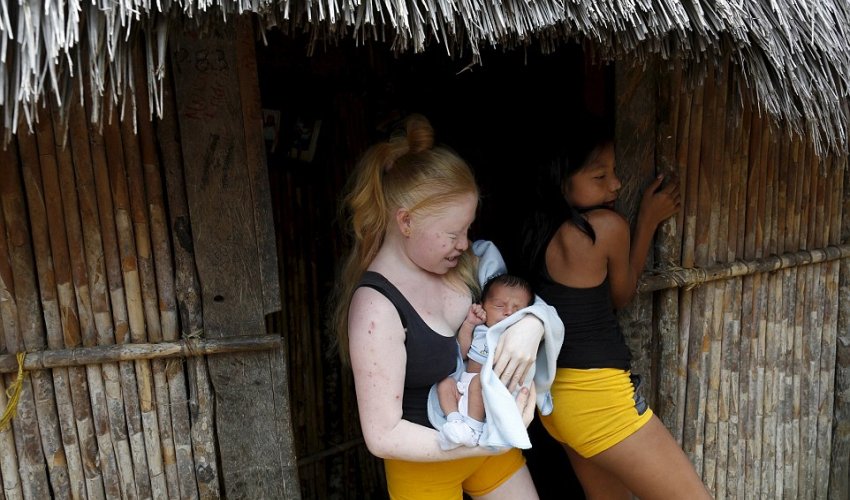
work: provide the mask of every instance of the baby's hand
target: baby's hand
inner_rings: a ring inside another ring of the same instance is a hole
[[[470,325],[475,326],[482,324],[486,322],[486,312],[480,304],[472,304],[470,308],[467,316],[465,322],[469,323]]]

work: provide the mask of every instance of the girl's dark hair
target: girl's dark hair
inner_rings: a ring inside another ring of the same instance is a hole
[[[567,180],[591,161],[603,147],[613,142],[613,132],[608,124],[598,119],[592,117],[575,121],[573,130],[566,134],[566,139],[554,152],[538,164],[535,191],[536,206],[525,222],[522,234],[521,262],[524,276],[533,276],[536,270],[540,269],[541,259],[545,258],[545,250],[551,239],[564,222],[570,222],[583,232],[595,243],[595,232],[582,213],[588,210],[574,207],[566,200],[563,190]]]

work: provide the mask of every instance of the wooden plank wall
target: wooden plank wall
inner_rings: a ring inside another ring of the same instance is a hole
[[[119,109],[107,105],[101,126],[89,124],[91,89],[71,97],[67,115],[61,117],[51,96],[39,111],[38,127],[30,134],[23,125],[8,147],[0,148],[0,354],[42,351],[28,357],[12,426],[0,430],[0,499],[45,498],[300,498],[291,427],[285,351],[278,349],[204,357],[195,352],[185,361],[141,356],[102,358],[81,366],[69,350],[86,347],[95,357],[129,344],[183,343],[191,352],[194,339],[260,335],[266,333],[265,314],[281,308],[270,196],[262,142],[258,90],[251,26],[242,19],[239,25],[202,42],[186,34],[182,52],[175,53],[176,93],[168,81],[164,92],[165,119],[151,124],[140,45],[128,52],[126,62],[135,66],[136,108]],[[0,372],[0,405],[4,410],[11,399],[5,389],[15,386],[16,373]],[[42,370],[30,359],[58,351],[67,362]]]
[[[637,328],[630,318],[621,321],[637,358],[636,368],[653,372],[653,408],[680,442],[715,498],[823,498],[846,491],[846,457],[833,457],[833,426],[842,428],[835,445],[846,455],[846,429],[833,412],[834,398],[846,413],[846,397],[835,392],[836,360],[841,324],[846,325],[846,280],[840,289],[839,271],[846,273],[847,261],[834,260],[675,288],[656,293],[652,312],[654,329]],[[841,244],[845,193],[846,158],[816,156],[810,142],[779,128],[760,114],[736,85],[742,81],[728,62],[710,68],[702,85],[689,86],[681,70],[661,70],[658,77],[655,152],[658,169],[678,172],[683,198],[683,212],[660,228],[656,251],[656,267],[662,269],[701,267]],[[618,167],[624,170],[639,160],[618,147]],[[830,484],[831,461],[845,477]],[[642,107],[621,103],[617,112],[635,113]],[[627,87],[635,76],[621,70],[617,77],[627,79],[617,87]],[[846,391],[846,369],[838,366],[841,383]]]

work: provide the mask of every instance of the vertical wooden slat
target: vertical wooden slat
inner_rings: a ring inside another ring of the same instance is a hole
[[[105,161],[94,170],[94,177],[100,223],[104,257],[114,329],[114,342],[118,344],[131,342],[130,334],[128,306],[123,277],[117,230],[116,217],[113,207],[111,187],[111,164],[124,161],[120,145],[120,137],[116,140],[118,126],[114,119],[114,110],[110,113],[113,118],[103,125],[104,133],[100,134],[94,127],[90,127],[90,135],[98,141],[103,141],[98,146],[105,154]],[[145,393],[145,379],[137,380],[144,374],[136,374],[134,362],[119,362],[119,367],[122,393],[133,465],[134,483],[134,491],[125,493],[147,498],[152,496],[151,481],[148,469],[144,435],[140,405],[140,395]]]
[[[829,262],[818,265],[821,269],[821,300],[812,305],[822,309],[821,315],[822,319],[821,356],[819,363],[819,381],[817,428],[816,485],[814,493],[817,498],[826,497],[828,492],[829,470],[832,436],[834,378],[835,374],[837,303],[838,287],[835,262]],[[823,161],[820,173],[819,186],[819,219],[823,221],[820,226],[820,242],[822,247],[831,243],[832,226],[837,224],[834,206],[837,197],[836,188],[840,188],[841,184],[836,177],[838,173],[833,164],[833,158],[827,156]]]
[[[15,442],[16,437],[20,443],[33,442],[37,432],[35,426],[20,428],[19,424],[27,425],[32,422],[31,413],[29,418],[22,411],[23,421],[17,423],[18,417],[13,421],[13,425],[4,430],[0,430],[0,471],[2,471],[2,488],[6,498],[17,500],[24,498],[24,490],[30,495],[47,493],[47,480],[42,460],[40,474],[25,462],[29,457],[28,452],[33,446],[21,446],[21,456],[23,460],[19,460]],[[0,187],[0,243],[0,352],[7,353],[16,346],[17,328],[15,298],[11,259],[7,242],[10,237],[7,232],[4,214],[5,198],[5,188]],[[11,142],[6,148],[0,148],[0,184],[10,181],[6,170],[17,169],[18,161],[15,144]],[[6,377],[0,374],[0,408],[8,408]],[[22,401],[24,411],[31,405],[31,388],[30,398]],[[29,386],[28,378],[24,386]]]
[[[38,142],[51,149],[57,161],[41,163],[41,176],[49,233],[49,241],[55,273],[60,313],[63,343],[57,342],[56,347],[72,348],[82,346],[80,315],[72,275],[71,253],[65,211],[76,212],[77,206],[64,204],[63,197],[76,196],[73,184],[63,193],[60,187],[60,169],[63,174],[74,171],[67,131],[55,102],[51,102],[54,132]],[[98,461],[98,449],[90,404],[91,400],[86,369],[82,367],[69,367],[68,371],[73,408],[73,415],[75,419],[85,480],[84,484],[90,498],[96,499],[105,497],[102,475]],[[40,119],[49,125],[51,119],[47,112],[40,112]],[[65,174],[64,179],[70,178]]]
[[[155,147],[155,140],[147,100],[139,99],[137,117],[141,160],[144,171],[144,183],[150,220],[150,231],[153,250],[155,275],[162,340],[173,341],[180,339],[174,284],[174,271],[172,262],[171,241],[168,235],[167,215],[163,198],[161,173]],[[174,447],[173,456],[164,452],[164,459],[167,471],[170,465],[176,467],[178,490],[169,487],[172,496],[186,499],[197,498],[198,490],[195,478],[188,407],[188,397],[182,362],[172,360],[161,364],[167,383],[167,401],[158,403],[158,412],[163,404],[169,406]],[[136,51],[134,57],[134,72],[136,85],[140,95],[146,95],[146,84],[140,51]],[[160,423],[166,422],[165,412],[159,414]]]
[[[657,333],[660,345],[658,368],[659,375],[654,410],[677,441],[681,443],[682,422],[678,418],[679,409],[678,393],[679,337],[678,326],[679,289],[668,289],[657,294],[653,328]],[[659,95],[657,101],[658,106],[656,144],[656,154],[659,170],[671,180],[680,183],[680,189],[684,195],[683,183],[686,175],[685,163],[677,163],[676,149],[679,139],[680,104],[683,100],[679,90],[682,83],[681,68],[677,66],[668,77],[661,77],[658,81]],[[683,217],[680,212],[677,216],[663,223],[659,229],[655,251],[657,266],[662,268],[679,265],[681,257],[681,234],[678,222]]]
[[[260,271],[256,252],[257,238],[253,223],[255,210],[269,210],[269,200],[253,199],[245,169],[245,148],[244,127],[237,120],[242,120],[233,25],[226,25],[201,39],[188,29],[180,33],[172,55],[178,117],[181,129],[194,132],[181,134],[188,205],[192,221],[195,262],[203,289],[202,297],[204,333],[212,337],[252,334],[265,331],[262,296],[256,285]],[[284,417],[280,408],[281,398],[267,398],[269,392],[279,393],[271,384],[278,384],[276,371],[282,370],[277,353],[248,353],[208,358],[208,364],[216,398],[216,427],[225,493],[229,498],[279,495],[282,489],[297,495],[297,486],[284,480],[291,471],[282,450],[283,437],[277,432]],[[209,65],[195,64],[200,60],[211,60]],[[247,418],[253,423],[249,428],[243,424]]]
[[[679,368],[686,373],[685,383],[679,385],[683,427],[682,444],[683,448],[697,468],[697,472],[701,475],[701,461],[697,464],[697,436],[699,431],[693,417],[702,396],[699,391],[699,365],[695,365],[697,356],[692,355],[692,345],[700,340],[695,340],[698,335],[695,331],[701,326],[697,318],[693,317],[693,303],[696,294],[694,290],[682,290],[680,298],[680,359],[683,363]],[[697,219],[699,211],[699,191],[701,140],[703,121],[703,106],[705,87],[701,85],[693,89],[693,95],[688,112],[689,116],[687,148],[680,148],[680,152],[687,161],[686,189],[684,210],[682,267],[689,268],[695,266],[697,241]],[[694,331],[691,336],[692,326]]]
[[[121,270],[127,307],[130,342],[141,343],[149,341],[146,329],[144,304],[136,243],[132,219],[127,174],[127,163],[138,164],[138,150],[134,135],[125,131],[126,127],[131,126],[131,120],[120,121],[113,110],[108,116],[113,124],[106,127],[105,134],[109,167],[109,178],[114,211]],[[158,418],[154,406],[154,381],[149,360],[135,360],[135,367],[142,427],[149,478],[153,497],[158,498],[167,498],[167,487],[163,467]]]
[[[838,316],[836,320],[836,364],[834,394],[835,395],[832,443],[828,498],[834,500],[850,498],[850,262],[846,259],[840,262],[838,273]],[[844,242],[850,241],[850,170],[846,156],[836,157],[836,167],[843,182],[836,202],[838,214],[837,226],[832,239]]]
[[[808,265],[797,271],[804,276],[805,289],[801,289],[802,321],[802,338],[801,395],[801,454],[798,490],[813,491],[815,486],[816,432],[817,398],[817,387],[813,385],[816,379],[816,371],[812,358],[819,355],[820,335],[815,329],[816,325],[811,324],[816,283],[816,266]],[[807,249],[816,248],[812,229],[816,222],[814,206],[817,202],[817,176],[819,160],[814,154],[810,154],[804,168],[805,176],[800,234],[801,240],[801,247]]]
[[[18,298],[18,319],[24,344],[26,350],[42,350],[62,342],[56,294],[55,280],[47,251],[46,232],[46,218],[43,204],[30,198],[33,191],[39,192],[41,188],[32,180],[39,170],[39,154],[36,137],[28,133],[17,134],[20,158],[23,169],[23,184],[26,188],[31,227],[33,242],[32,249],[28,241],[16,243],[19,258],[14,260],[18,265],[13,271],[17,291],[26,295]],[[72,491],[69,476],[69,462],[62,445],[68,445],[75,482],[73,492],[78,493],[83,480],[78,447],[74,447],[71,434],[75,433],[73,422],[69,423],[65,417],[71,414],[69,390],[67,384],[67,370],[58,369],[51,372],[37,371],[31,374],[43,450],[48,466],[52,488],[64,495],[71,495]],[[13,218],[7,221],[7,226],[25,234],[30,233],[26,226],[28,217],[22,208]],[[56,390],[61,394],[59,405],[70,411],[57,414]],[[51,338],[46,340],[45,327]],[[42,309],[37,298],[40,293]],[[33,271],[38,273],[37,281]]]
[[[778,402],[776,365],[778,354],[777,332],[778,328],[777,317],[780,314],[778,304],[781,300],[781,292],[778,286],[779,281],[775,273],[771,273],[766,276],[767,285],[763,295],[767,300],[760,311],[764,318],[761,322],[759,337],[764,339],[763,362],[759,369],[763,381],[762,406],[762,444],[761,491],[770,498],[777,494],[776,431]],[[778,147],[777,132],[772,125],[768,127],[769,140],[766,164],[765,199],[765,210],[763,214],[765,229],[764,251],[767,256],[776,252],[777,232],[777,167]]]
[[[83,199],[83,193],[90,189],[90,185],[80,185],[76,180],[75,171],[79,165],[85,165],[89,170],[92,160],[88,139],[83,106],[70,106],[68,110],[70,144],[73,155],[73,163],[61,162],[59,172],[73,278],[78,307],[82,346],[89,347],[97,345],[97,337],[94,304],[106,297],[96,298],[95,290],[89,286],[89,269],[97,263],[87,264],[83,225],[84,213],[91,210]],[[94,427],[98,446],[99,461],[106,498],[116,498],[121,496],[121,481],[116,453],[120,445],[113,441],[110,429],[109,401],[101,365],[88,365],[86,369]],[[96,225],[98,221],[87,218],[86,223]],[[75,91],[72,98],[75,102],[79,97]]]
[[[182,159],[173,90],[170,82],[164,86],[163,97],[165,112],[157,130],[167,188],[168,204],[174,250],[175,282],[176,295],[180,317],[181,336],[185,338],[198,338],[203,336],[204,330],[201,300],[201,291],[194,259],[192,230],[187,203]],[[220,476],[217,464],[217,449],[214,434],[214,404],[206,360],[200,357],[192,357],[187,361],[190,396],[189,404],[191,423],[192,449],[198,490],[201,498],[217,498],[221,496],[219,484]]]
[[[108,169],[103,135],[86,121],[85,113],[71,112],[72,128],[87,128],[91,158],[91,162],[81,161],[74,164],[82,225],[89,286],[98,345],[110,345],[116,343],[116,337],[124,338],[126,331],[126,319],[122,323],[116,320],[125,309],[120,272],[116,266],[106,264],[117,261],[117,247],[115,243],[113,217],[111,211],[111,200],[104,199],[98,200],[99,196],[95,173],[102,183],[104,175],[108,186]],[[131,448],[129,423],[137,420],[138,405],[135,386],[135,378],[131,363],[102,363],[101,369],[109,419],[109,430],[116,455],[122,498],[138,498],[134,467],[134,461],[138,456]],[[88,105],[92,99],[87,89],[84,99]],[[84,145],[75,146],[75,151],[84,151]],[[116,288],[116,293],[112,295],[112,287]],[[128,403],[125,410],[125,395]]]
[[[619,176],[623,185],[618,202],[618,208],[633,224],[637,215],[641,196],[648,182],[655,175],[655,145],[656,141],[655,122],[656,83],[654,69],[657,64],[653,61],[645,66],[617,64],[615,68],[615,92],[617,100],[617,112],[614,134]],[[650,395],[654,393],[655,382],[652,371],[652,296],[637,294],[630,304],[618,311],[618,320],[632,352],[631,371],[642,376]],[[647,258],[647,265],[651,266],[652,253]],[[654,404],[650,397],[650,405]]]

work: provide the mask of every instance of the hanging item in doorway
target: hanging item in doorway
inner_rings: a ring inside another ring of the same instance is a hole
[[[315,154],[318,137],[322,121],[318,119],[310,120],[298,117],[295,121],[291,137],[292,140],[290,144],[289,157],[295,159],[307,162],[312,162]]]

